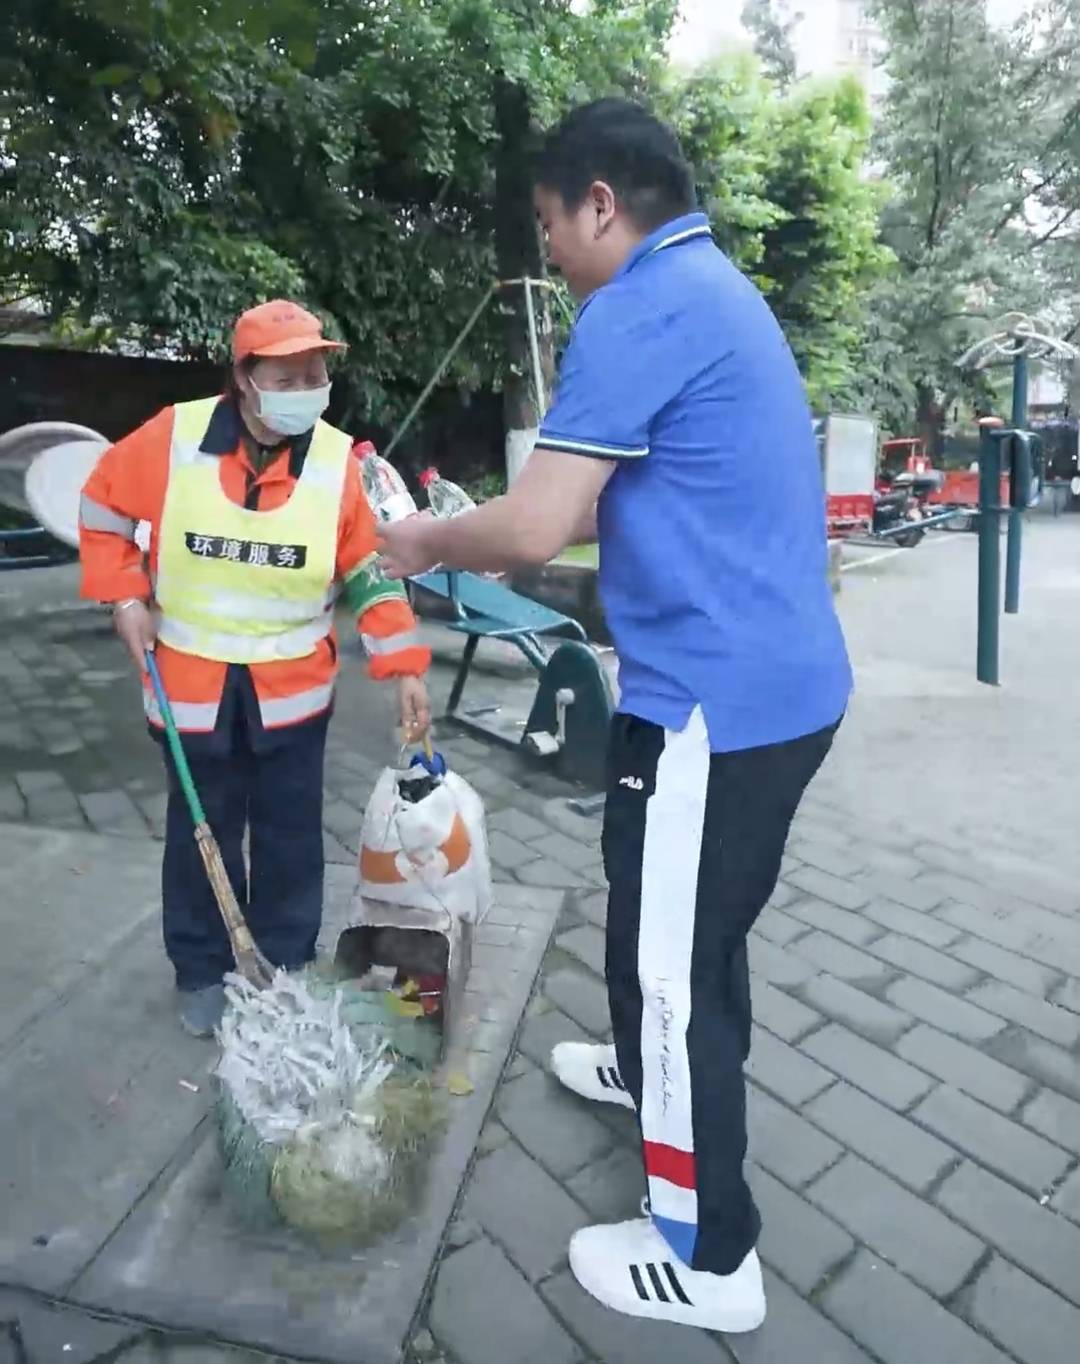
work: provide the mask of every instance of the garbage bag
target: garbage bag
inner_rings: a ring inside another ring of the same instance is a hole
[[[435,763],[407,769],[387,768],[380,776],[366,810],[361,834],[360,891],[365,898],[424,910],[442,910],[466,922],[479,923],[490,910],[492,891],[490,865],[483,802],[473,788],[456,773],[440,770]]]

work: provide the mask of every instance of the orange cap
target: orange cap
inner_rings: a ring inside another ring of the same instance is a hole
[[[272,357],[293,355],[318,350],[340,350],[346,348],[344,344],[323,337],[321,323],[318,318],[295,303],[283,300],[273,300],[243,312],[235,324],[232,346],[234,361],[240,361],[249,356]]]

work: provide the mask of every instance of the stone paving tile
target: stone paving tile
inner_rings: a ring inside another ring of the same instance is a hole
[[[547,832],[544,837],[532,840],[532,845],[542,855],[572,869],[581,870],[590,869],[596,862],[596,849],[589,844],[585,844],[559,832]]]
[[[954,958],[919,941],[900,934],[889,933],[874,942],[867,950],[873,955],[879,957],[906,972],[951,991],[964,991],[981,979],[978,971]]]
[[[551,832],[549,827],[538,819],[511,806],[504,806],[489,813],[487,821],[489,831],[503,833],[523,842],[542,838]]]
[[[1026,1364],[1075,1364],[1080,1333],[1080,1310],[1036,1282],[1022,1271],[996,1256],[966,1294],[966,1312],[972,1322]]]
[[[854,1250],[855,1243],[850,1235],[816,1208],[760,1167],[751,1164],[747,1171],[748,1182],[762,1218],[762,1230],[758,1248],[761,1258],[803,1294],[808,1295]]]
[[[1080,1168],[1073,1171],[1056,1192],[1051,1200],[1051,1206],[1056,1210],[1075,1222],[1080,1223]]]
[[[903,1060],[865,1040],[840,1024],[830,1024],[801,1042],[801,1050],[873,1097],[895,1109],[904,1110],[926,1094],[933,1086],[934,1080]]]
[[[585,924],[562,934],[556,939],[558,947],[574,956],[584,965],[599,976],[604,975],[605,949],[605,934],[591,924]]]
[[[565,1179],[608,1151],[612,1145],[611,1133],[592,1113],[586,1103],[566,1091],[553,1077],[539,1070],[502,1086],[496,1105],[497,1116],[521,1145],[556,1178]]]
[[[1080,1104],[1044,1087],[1023,1109],[1020,1115],[1021,1121],[1067,1151],[1080,1154]]]
[[[865,861],[852,846],[843,847],[809,838],[795,837],[788,846],[788,853],[809,866],[841,878],[853,877],[865,869]]]
[[[821,1173],[841,1155],[842,1147],[800,1116],[751,1084],[747,1089],[748,1154],[752,1160],[789,1186],[798,1188]]]
[[[849,1267],[825,1290],[820,1302],[826,1312],[885,1364],[1007,1364],[1007,1356],[923,1291],[868,1251],[862,1249]]]
[[[860,1241],[938,1297],[946,1297],[964,1282],[984,1254],[984,1244],[923,1200],[855,1156],[847,1155],[806,1189],[805,1197],[856,1236]]]
[[[147,832],[147,826],[131,797],[123,790],[112,790],[84,794],[77,797],[88,822],[97,832],[143,835]]]
[[[793,953],[808,960],[821,970],[837,978],[853,982],[865,982],[872,985],[887,981],[896,974],[894,970],[872,956],[831,935],[819,930],[814,930],[801,939],[793,949]]]
[[[912,1112],[913,1117],[988,1168],[1002,1174],[1013,1182],[1039,1195],[1063,1176],[1072,1163],[1069,1155],[1040,1136],[1022,1127],[955,1089],[942,1085],[923,1100]]]
[[[886,988],[885,997],[900,1009],[949,1033],[973,1042],[986,1041],[1005,1029],[1005,1021],[925,981],[906,975],[895,981]]]
[[[571,1018],[553,1007],[546,1012],[528,1017],[521,1033],[519,1044],[521,1051],[540,1067],[548,1068],[552,1047],[563,1041],[591,1043],[595,1040]]]
[[[580,1289],[570,1274],[565,1273],[545,1283],[540,1291],[547,1304],[572,1335],[582,1342],[594,1358],[606,1364],[653,1364],[664,1359],[681,1364],[730,1364],[730,1358],[721,1345],[704,1333],[669,1324],[627,1317],[607,1310]],[[538,1358],[535,1364],[546,1364]]]
[[[1080,1228],[1034,1198],[980,1167],[966,1161],[936,1190],[935,1199],[953,1217],[1029,1272],[1080,1305]]]
[[[881,935],[882,929],[871,920],[867,919],[862,911],[852,912],[820,899],[805,897],[792,902],[785,907],[785,913],[813,928],[819,928],[857,946],[864,945]]]
[[[821,900],[845,910],[852,911],[862,908],[871,898],[870,892],[857,883],[811,867],[801,867],[784,878],[787,883],[803,891],[806,895]]]
[[[1003,1113],[1012,1113],[1031,1091],[1033,1083],[1029,1078],[995,1060],[976,1049],[927,1025],[919,1024],[897,1042],[896,1051],[906,1060]]]
[[[804,923],[792,918],[775,905],[769,905],[759,918],[751,934],[751,941],[758,937],[764,938],[778,946],[784,947],[805,934],[809,927]]]
[[[538,859],[539,855],[535,849],[508,834],[496,830],[489,833],[489,851],[493,864],[503,870],[512,873]]]
[[[801,897],[802,892],[780,880],[769,899],[768,908],[783,909],[784,906]],[[793,865],[790,869],[796,869]]]
[[[800,987],[798,994],[801,999],[835,1021],[840,1021],[870,1040],[884,1044],[890,1044],[912,1025],[913,1020],[905,1013],[844,982],[827,975],[819,975]]]
[[[746,1072],[748,1076],[779,1099],[797,1108],[834,1082],[834,1076],[813,1060],[757,1025],[752,1027],[752,1044]]]
[[[916,1191],[924,1191],[957,1159],[953,1150],[942,1141],[847,1084],[839,1083],[810,1103],[804,1111],[807,1117],[846,1146]]]
[[[517,878],[523,885],[572,890],[599,884],[602,878],[598,873],[579,873],[549,859],[542,857],[517,868],[515,872]]]
[[[621,1146],[604,1157],[581,1170],[567,1181],[567,1188],[598,1222],[615,1222],[640,1216],[641,1201],[647,1191],[640,1151]]]
[[[878,925],[879,929],[892,931],[920,941],[931,947],[944,948],[962,936],[961,930],[930,914],[916,910],[887,899],[874,898],[861,910],[864,918]]]
[[[967,936],[949,945],[949,953],[981,971],[1039,998],[1046,998],[1062,978],[1058,972],[1039,963],[1006,950],[982,938]]]
[[[465,1215],[479,1222],[489,1236],[503,1248],[517,1268],[535,1283],[565,1264],[568,1242],[575,1231],[591,1222],[589,1216],[558,1183],[517,1145],[509,1143],[481,1160],[474,1170],[464,1208]]]
[[[555,971],[546,977],[543,984],[544,993],[551,1001],[588,1031],[598,1037],[604,1036],[610,1028],[610,1018],[606,988],[600,979],[592,973],[577,969],[566,968]]]
[[[754,1017],[771,1032],[788,1042],[799,1041],[823,1023],[822,1015],[806,1006],[783,991],[752,975],[751,980]]]
[[[1074,1013],[1080,1014],[1080,979],[1070,978],[1062,982],[1059,987],[1054,990],[1052,996],[1052,1001],[1059,1006],[1070,1010]]]
[[[0,1340],[5,1322],[17,1328],[20,1352],[11,1356],[13,1364],[48,1364],[52,1361],[62,1361],[66,1364],[89,1364],[103,1356],[111,1355],[126,1343],[144,1334],[145,1328],[138,1324],[104,1320],[80,1311],[49,1303],[25,1293],[0,1288]],[[3,1348],[0,1343],[0,1359],[4,1359]]]
[[[758,935],[751,935],[748,946],[749,967],[753,975],[772,984],[783,987],[798,986],[818,973],[818,966]]]
[[[1046,1039],[1068,1048],[1075,1048],[1080,1042],[1080,1016],[1056,1005],[1038,1000],[1012,986],[996,981],[988,981],[970,991],[967,996],[970,1001],[1029,1030]]]
[[[870,1364],[869,1358],[862,1349],[780,1279],[766,1270],[764,1275],[768,1309],[767,1321],[760,1330],[751,1334],[727,1337],[727,1343],[738,1364]],[[679,1356],[672,1356],[673,1364]]]
[[[504,1254],[487,1239],[479,1239],[448,1257],[439,1268],[430,1309],[430,1327],[437,1340],[467,1364],[580,1364],[584,1357],[580,1347],[557,1322],[526,1279],[515,1270]]]

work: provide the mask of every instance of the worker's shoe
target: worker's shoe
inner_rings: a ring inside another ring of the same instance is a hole
[[[191,1035],[200,1038],[213,1036],[222,1021],[226,1003],[224,985],[219,983],[200,989],[180,992],[180,1022],[185,1031]]]
[[[578,1231],[570,1241],[569,1256],[571,1270],[581,1287],[608,1308],[627,1315],[676,1323],[726,1333],[755,1331],[765,1320],[766,1306],[761,1270],[756,1252],[752,1250],[735,1272],[727,1276],[693,1270],[680,1261],[650,1220],[638,1220],[613,1225],[592,1227]]]
[[[634,1103],[619,1073],[615,1047],[611,1045],[598,1045],[568,1042],[557,1044],[553,1050],[551,1060],[553,1071],[563,1085],[584,1098],[594,1101],[611,1103],[633,1109]]]

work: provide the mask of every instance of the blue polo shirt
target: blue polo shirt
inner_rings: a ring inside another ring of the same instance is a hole
[[[736,751],[789,740],[822,730],[842,717],[852,686],[851,672],[828,581],[824,491],[812,422],[801,378],[779,326],[760,293],[713,244],[706,215],[694,214],[669,222],[639,245],[616,276],[588,299],[580,311],[563,361],[556,398],[543,423],[538,443],[546,448],[618,462],[599,503],[600,590],[620,666],[621,711],[678,731],[700,704],[714,751]]]

